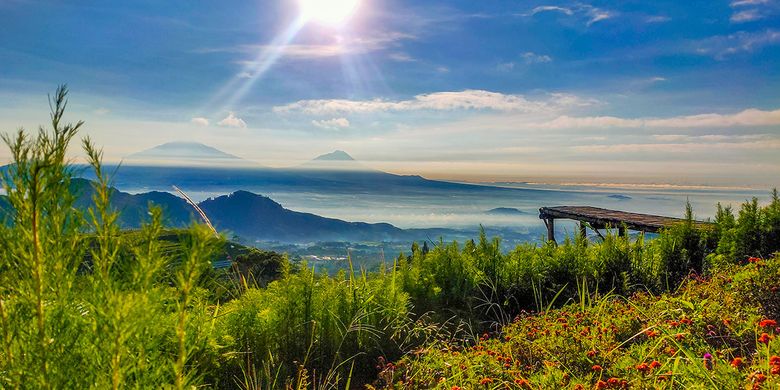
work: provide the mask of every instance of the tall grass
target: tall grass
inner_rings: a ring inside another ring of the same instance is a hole
[[[339,388],[374,381],[378,371],[386,372],[390,361],[437,340],[474,339],[491,326],[505,325],[524,310],[546,311],[570,302],[591,306],[590,295],[629,294],[639,291],[660,292],[675,288],[691,272],[702,274],[780,250],[780,203],[776,190],[769,205],[761,207],[756,199],[743,205],[737,217],[728,207],[720,207],[714,229],[704,232],[694,226],[690,209],[687,221],[666,231],[657,240],[631,239],[608,233],[600,243],[590,243],[579,237],[559,244],[522,245],[507,253],[501,252],[499,239],[488,239],[485,234],[463,244],[441,242],[430,250],[417,248],[374,273],[350,268],[332,277],[306,265],[291,267],[282,256],[257,251],[237,257],[237,269],[244,274],[268,268],[262,278],[245,277],[235,286],[209,269],[225,242],[205,226],[197,225],[176,234],[178,249],[171,250],[160,209],[153,207],[141,230],[130,235],[120,231],[112,201],[111,179],[102,169],[102,154],[88,138],[81,144],[96,178],[89,208],[78,208],[70,184],[74,171],[65,156],[82,123],[64,124],[67,90],[61,86],[51,100],[51,127],[32,136],[22,130],[3,138],[14,158],[2,181],[10,208],[0,229],[0,388],[142,388],[206,386],[220,388],[270,389],[277,388]]]

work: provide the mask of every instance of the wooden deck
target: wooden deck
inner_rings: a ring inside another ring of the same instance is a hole
[[[559,206],[555,207],[541,207],[539,218],[545,221],[548,231],[548,239],[554,241],[554,219],[567,219],[580,221],[581,234],[585,235],[585,222],[600,235],[597,229],[614,228],[619,229],[619,234],[626,235],[625,229],[656,233],[666,227],[686,221],[684,219],[646,214],[634,213],[587,206]],[[705,227],[711,224],[707,222],[695,221],[697,227]]]

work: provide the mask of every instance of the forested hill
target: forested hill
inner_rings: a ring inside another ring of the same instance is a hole
[[[245,191],[238,191],[233,193],[204,201],[199,204],[218,230],[229,231],[247,239],[255,240],[294,242],[337,241],[405,241],[412,240],[422,233],[418,230],[404,230],[386,223],[378,223],[350,222],[286,209],[282,205],[267,197]],[[167,192],[155,191],[137,194],[130,194],[112,188],[112,205],[120,214],[118,222],[122,228],[137,228],[148,219],[149,205],[155,205],[162,208],[165,225],[169,227],[185,227],[197,218],[194,209],[184,199]],[[77,197],[76,206],[85,210],[91,205],[94,192],[91,181],[84,179],[72,179],[71,190]],[[10,207],[5,197],[0,197],[0,213],[5,213]]]

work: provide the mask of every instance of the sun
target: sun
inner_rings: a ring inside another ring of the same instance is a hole
[[[330,25],[338,25],[344,23],[354,12],[362,0],[298,0],[300,8],[301,15],[304,19]]]

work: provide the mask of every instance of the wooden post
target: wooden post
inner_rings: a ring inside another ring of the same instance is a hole
[[[556,242],[554,232],[554,219],[550,218],[549,219],[545,219],[545,224],[547,228],[548,237],[548,241],[551,241]]]

